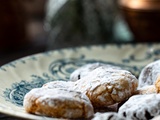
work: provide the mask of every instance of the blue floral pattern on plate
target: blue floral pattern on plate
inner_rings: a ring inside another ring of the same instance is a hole
[[[52,62],[49,66],[49,71],[53,76],[50,76],[44,73],[43,73],[42,77],[34,75],[30,76],[32,77],[32,81],[30,82],[26,82],[28,81],[23,80],[19,83],[13,83],[12,87],[10,89],[8,88],[4,91],[5,99],[15,104],[16,105],[23,105],[23,99],[25,94],[31,90],[31,89],[40,87],[44,84],[48,82],[50,82],[56,80],[69,80],[69,77],[72,72],[79,67],[80,67],[86,64],[91,63],[99,62],[103,63],[108,64],[119,66],[124,69],[131,71],[132,73],[141,72],[139,71],[143,68],[139,68],[136,66],[128,66],[121,64],[117,64],[109,62],[99,61],[92,60],[74,59],[70,59],[66,60],[62,59],[63,60],[59,60]],[[54,76],[54,78],[52,77]]]

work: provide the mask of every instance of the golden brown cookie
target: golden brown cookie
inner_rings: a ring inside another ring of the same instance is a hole
[[[108,64],[101,63],[99,62],[95,62],[97,63],[92,63],[84,65],[74,71],[70,76],[70,80],[72,81],[76,81],[84,77],[90,73],[92,71],[99,67],[103,66],[109,69],[122,69],[120,67]]]
[[[127,99],[135,93],[137,89],[138,79],[137,81],[136,77],[129,72],[125,70],[108,69],[105,67],[100,67],[94,70],[86,76],[79,80],[75,82],[75,86],[74,89],[80,91],[84,93],[88,96],[92,103],[94,107],[106,107],[110,105],[112,105],[116,103],[121,102]]]
[[[55,88],[56,89],[40,88],[36,88],[34,89],[33,89],[28,93],[25,95],[23,104],[26,111],[34,114],[47,116],[59,118],[90,118],[94,113],[92,105],[90,101],[86,95],[81,93],[82,92],[71,91],[71,90]]]

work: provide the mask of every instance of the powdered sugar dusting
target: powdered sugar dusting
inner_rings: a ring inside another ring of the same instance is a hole
[[[160,94],[147,94],[145,95],[137,95],[130,97],[128,101],[122,105],[119,109],[119,114],[124,115],[122,114],[126,114],[126,118],[129,119],[140,119],[147,120],[152,118],[147,118],[152,116],[153,117],[159,115],[160,111]],[[149,112],[150,116],[148,115],[147,117],[146,113],[147,115]]]
[[[53,82],[49,82],[43,85],[43,86],[41,87],[50,89],[57,88],[65,88],[69,89],[73,87],[74,83],[70,81],[51,81]]]
[[[95,117],[91,120],[125,120],[125,118],[117,113],[115,112],[111,112],[101,113],[97,112],[94,116]]]
[[[82,117],[88,118],[92,116],[93,114],[93,108],[91,103],[88,97],[84,94],[83,93],[69,90],[60,88],[51,89],[45,88],[34,88],[36,89],[32,89],[29,93],[27,93],[24,99],[24,106],[28,112],[29,109],[33,110],[34,106],[32,105],[37,104],[37,109],[34,110],[36,111],[32,111],[33,113],[40,114],[47,114],[42,110],[45,109],[47,106],[49,110],[50,109],[59,109],[63,108],[63,111],[64,113],[62,117],[66,117],[67,114],[67,118],[72,118],[73,115],[76,110],[77,110],[79,114],[82,113],[83,115],[84,111],[82,110],[88,111],[85,116]],[[40,109],[38,108],[38,104],[43,108]],[[75,105],[75,106],[79,105],[79,107],[71,108]],[[73,106],[69,106],[70,104]],[[82,106],[85,105],[86,107]],[[54,114],[54,111],[50,111],[53,112]],[[73,108],[75,109],[73,111]]]
[[[139,76],[139,85],[138,86],[139,88],[145,86],[149,85],[153,85],[155,82],[157,78],[160,73],[160,60],[158,60],[156,61],[151,63],[144,67],[141,72]]]
[[[93,63],[87,64],[79,68],[73,72],[70,76],[70,80],[73,81],[77,81],[77,80],[82,78],[88,75],[89,73],[97,68],[102,66],[108,69],[122,69],[120,67],[108,64],[107,64],[96,62],[97,63]]]
[[[96,96],[102,99],[99,99],[103,101],[104,101],[103,96],[100,97],[98,96],[106,93],[108,93],[108,97],[111,97],[113,101],[118,102],[119,102],[127,98],[133,94],[136,90],[138,81],[135,76],[134,76],[129,72],[125,70],[107,69],[106,67],[102,66],[98,68],[89,73],[88,75],[79,80],[75,82],[75,85],[74,90],[78,90],[82,92],[84,92],[88,95],[92,102],[92,95],[95,95],[94,98],[95,99],[96,99],[95,97]],[[106,95],[106,106],[110,104],[111,104],[107,99]],[[122,93],[118,91],[123,91],[124,96],[122,96]],[[98,101],[100,102],[102,101]]]

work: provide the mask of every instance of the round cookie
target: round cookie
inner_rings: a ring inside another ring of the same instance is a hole
[[[159,115],[160,111],[160,94],[147,94],[145,95],[135,95],[129,98],[129,100],[122,105],[119,109],[118,113],[121,115],[123,115],[126,119],[133,120],[131,119],[136,120],[147,120],[151,119],[155,116]]]
[[[113,112],[107,112],[105,113],[96,113],[92,119],[93,120],[126,120],[123,116],[118,114],[119,113]]]
[[[87,64],[75,70],[70,76],[70,80],[72,81],[76,81],[82,78],[90,73],[90,72],[99,67],[104,66],[109,69],[122,69],[120,67],[108,64],[100,63],[99,62],[95,63]]]
[[[55,88],[56,89],[40,88],[37,88],[33,89],[25,95],[23,104],[26,111],[34,114],[47,116],[59,118],[89,118],[93,116],[94,114],[93,107],[90,101],[86,95],[81,93],[82,92],[78,92],[65,89],[61,89]]]
[[[138,86],[139,88],[147,85],[153,85],[157,79],[158,76],[160,72],[160,60],[158,60],[156,61],[151,63],[144,67],[141,72],[139,76],[139,81]]]
[[[135,93],[137,89],[138,79],[137,81],[136,77],[129,72],[125,70],[123,70],[109,69],[103,66],[102,66],[98,68],[89,73],[88,75],[79,80],[75,82],[74,90],[77,90],[83,92],[81,93],[86,93],[87,97],[88,96],[92,103],[94,107],[106,107],[113,104],[121,102],[127,99]]]

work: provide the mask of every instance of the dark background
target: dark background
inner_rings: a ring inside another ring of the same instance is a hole
[[[55,15],[52,19],[51,17],[49,25],[50,25],[51,29],[47,31],[44,28],[46,18],[47,10],[47,2],[50,0],[2,0],[0,4],[0,66],[7,63],[11,61],[25,56],[30,55],[48,50],[58,49],[63,48],[80,46],[84,45],[103,44],[117,42],[131,42],[132,40],[127,36],[128,29],[123,29],[127,27],[123,23],[123,22],[120,16],[120,12],[117,5],[117,0],[72,0],[68,0],[63,6]]]
[[[43,29],[45,14],[45,12],[47,0],[6,0],[2,0],[0,4],[0,65],[6,64],[7,63],[13,60],[29,55],[45,51],[46,49],[46,33],[44,29]]]

